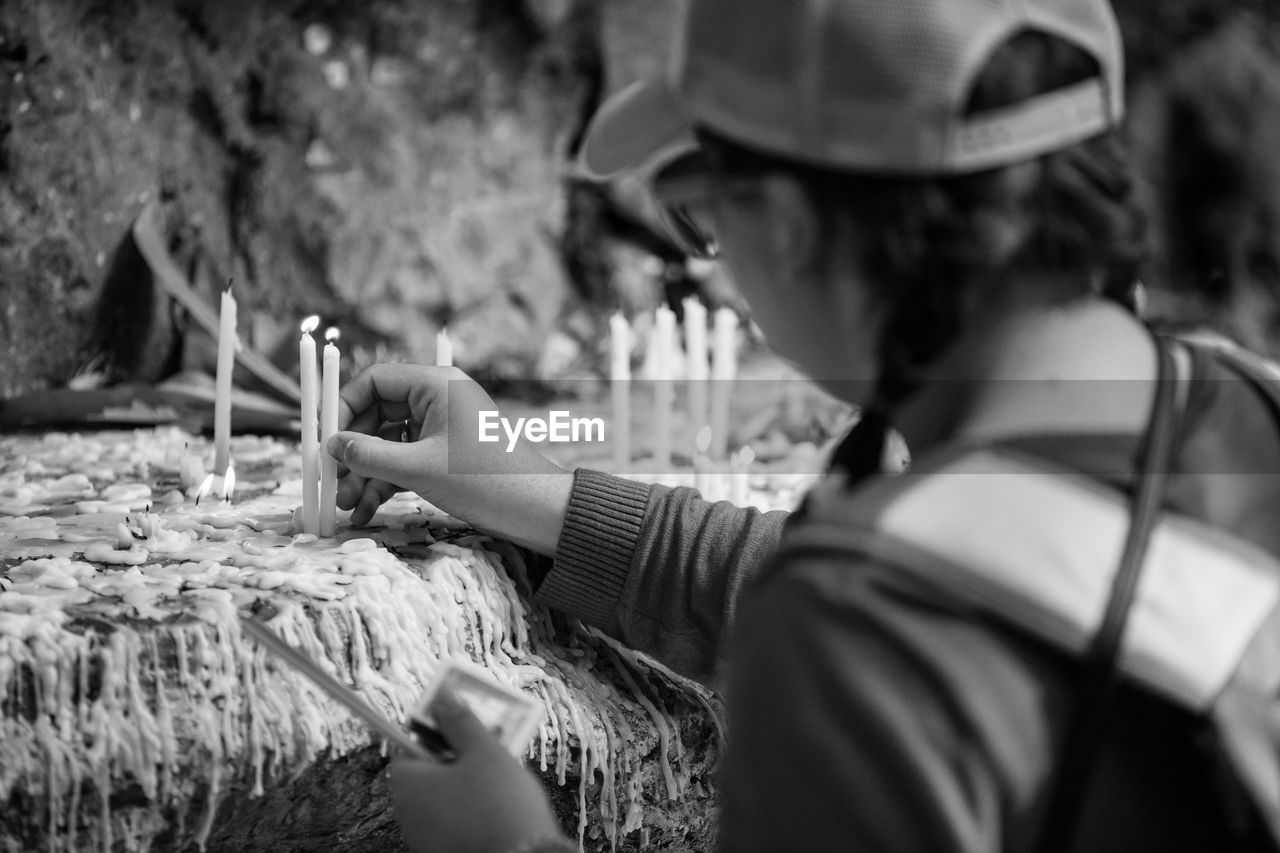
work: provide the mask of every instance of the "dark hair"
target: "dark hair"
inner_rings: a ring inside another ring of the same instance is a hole
[[[1018,293],[1017,298],[1060,303],[1099,288],[1099,274],[1126,287],[1105,286],[1105,291],[1125,292],[1143,253],[1143,221],[1134,198],[1126,155],[1119,136],[1113,132],[1045,156],[1033,163],[957,176],[926,177],[855,174],[813,167],[754,151],[707,131],[700,134],[714,168],[730,174],[784,172],[798,176],[833,225],[837,216],[847,217],[859,235],[860,263],[889,306],[880,346],[881,366],[875,404],[887,411],[909,394],[921,369],[950,346],[984,305],[1016,295],[1000,291],[1012,271],[1034,272],[1044,285],[1037,294]],[[997,50],[970,95],[967,111],[970,115],[1001,107],[1098,75],[1097,63],[1079,48],[1052,36],[1025,31]],[[1008,221],[1026,224],[1011,240]]]

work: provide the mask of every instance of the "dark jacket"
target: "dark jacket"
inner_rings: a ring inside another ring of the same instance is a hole
[[[682,672],[718,687],[727,673],[731,739],[721,778],[721,846],[726,850],[996,851],[1030,849],[1042,814],[1049,770],[1071,713],[1077,665],[1072,659],[987,614],[929,594],[927,587],[904,583],[894,567],[837,549],[808,548],[774,561],[781,536],[798,536],[813,519],[807,516],[784,533],[787,517],[703,502],[692,490],[644,486],[586,470],[579,471],[555,566],[538,591],[541,601],[578,616]],[[1140,691],[1130,691],[1122,698],[1090,789],[1077,850],[1113,851],[1220,849],[1221,823],[1187,720],[1180,712]],[[1275,414],[1255,388],[1203,354],[1196,361],[1166,507],[1280,554],[1280,441]],[[1055,435],[1003,443],[1126,491],[1130,486],[1139,438],[1132,435]],[[820,521],[829,524],[857,494],[828,487]]]

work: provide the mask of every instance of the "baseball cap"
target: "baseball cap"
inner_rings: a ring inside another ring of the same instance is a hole
[[[648,170],[694,147],[693,126],[702,126],[751,148],[813,165],[849,171],[924,175],[971,172],[1016,163],[1077,143],[1117,125],[1123,116],[1123,57],[1118,27],[1108,0],[687,0],[667,78],[636,83],[608,99],[593,117],[577,160],[580,174],[601,181],[631,170]],[[1097,61],[1099,76],[995,110],[966,116],[966,105],[973,85],[995,50],[1023,31],[1046,33],[1074,44]]]

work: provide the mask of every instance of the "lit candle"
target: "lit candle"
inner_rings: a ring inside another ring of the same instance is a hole
[[[195,504],[198,506],[201,500],[211,492],[214,486],[215,474],[209,473],[196,491],[195,498]]]
[[[712,457],[718,459],[726,458],[729,435],[731,392],[737,369],[736,335],[738,323],[737,315],[731,308],[721,307],[714,312],[713,327],[712,368],[710,422],[712,429]]]
[[[688,297],[683,300],[686,355],[686,376],[688,384],[688,407],[690,434],[696,437],[708,423],[708,401],[706,383],[708,377],[707,322],[706,309],[696,297]]]
[[[613,415],[613,463],[615,472],[627,471],[630,461],[630,329],[626,318],[619,312],[615,312],[610,321],[611,368],[610,375]]]
[[[319,317],[312,316],[303,321],[299,349],[301,396],[301,437],[303,533],[319,534],[318,478],[319,453],[318,434],[318,385],[316,347],[312,332],[319,326]]]
[[[232,380],[236,347],[237,306],[229,286],[222,294],[219,332],[217,346],[217,358],[215,388],[214,432],[215,456],[214,471],[223,470],[230,464],[229,442],[231,430]]]
[[[200,524],[207,524],[218,529],[228,529],[234,527],[240,519],[230,507],[231,497],[234,489],[235,479],[234,468],[227,468],[222,476],[209,474],[196,493],[196,507],[217,488],[221,493],[221,506],[208,514],[203,514],[195,517]]]
[[[675,391],[674,379],[675,345],[675,313],[667,305],[660,305],[655,313],[654,336],[655,370],[653,375],[654,385],[654,448],[653,452],[655,473],[662,475],[669,473],[672,452],[671,423]]]
[[[337,328],[329,328],[324,335],[327,342],[323,350],[323,365],[321,399],[321,434],[320,447],[326,447],[330,437],[337,433],[338,427],[340,353],[336,344],[339,334]],[[337,462],[329,452],[321,452],[320,457],[320,483],[319,534],[326,537],[333,536],[336,529],[336,516]]]
[[[437,334],[436,339],[436,349],[435,364],[439,367],[449,367],[453,365],[453,347],[446,327],[441,328]]]

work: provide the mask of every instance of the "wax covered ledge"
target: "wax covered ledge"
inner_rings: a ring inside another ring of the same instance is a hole
[[[86,435],[0,436],[0,850],[316,850],[403,850],[389,807],[383,746],[337,704],[240,633],[236,613],[252,610],[283,638],[314,658],[390,718],[402,721],[443,659],[466,658],[541,701],[547,712],[525,758],[545,781],[565,826],[588,849],[703,849],[709,845],[714,808],[709,776],[719,749],[719,708],[713,697],[568,619],[535,607],[522,595],[520,551],[477,535],[415,497],[400,496],[383,508],[371,529],[353,530],[340,518],[336,537],[325,539],[295,533],[293,511],[299,500],[297,446],[271,439],[233,438],[237,493],[228,500],[192,497],[207,443],[173,428]]]

